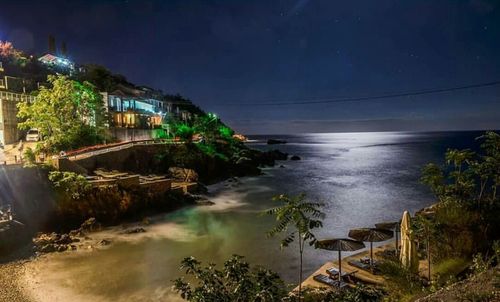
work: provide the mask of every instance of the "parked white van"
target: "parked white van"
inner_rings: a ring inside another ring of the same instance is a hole
[[[30,141],[34,142],[37,142],[41,140],[41,136],[39,130],[35,128],[33,128],[29,130],[26,135],[26,139],[24,139],[28,142]]]

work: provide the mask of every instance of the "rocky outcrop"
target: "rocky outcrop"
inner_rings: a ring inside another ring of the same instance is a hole
[[[276,144],[285,144],[288,143],[284,140],[274,139],[268,139],[267,144],[271,145]]]
[[[301,158],[299,156],[295,155],[294,155],[289,159],[291,160],[298,161],[296,160],[301,160]]]
[[[44,253],[61,252],[69,250],[76,250],[78,246],[74,245],[82,240],[79,238],[86,238],[86,234],[100,229],[100,225],[94,217],[88,219],[81,224],[80,228],[73,230],[66,234],[62,234],[54,232],[50,233],[40,233],[35,237],[33,238],[34,250],[35,252]]]
[[[216,204],[204,196],[200,195],[192,195],[193,199],[194,199],[196,204],[198,205],[205,206],[210,206]]]
[[[272,150],[263,152],[256,150],[249,149],[245,149],[236,154],[233,159],[234,163],[234,175],[238,176],[257,175],[261,173],[259,167],[274,166],[277,160],[286,160],[289,155],[278,150]]]
[[[287,160],[288,158],[288,154],[280,151],[276,149],[260,153],[258,156],[258,160],[260,165],[269,166],[273,166],[275,165],[275,161],[282,160]]]
[[[55,233],[46,234],[42,233],[33,239],[34,247],[36,252],[45,253],[57,252],[61,252],[69,250],[76,250],[76,246],[72,244],[80,241],[80,239],[73,237],[68,234],[60,234],[53,232]]]

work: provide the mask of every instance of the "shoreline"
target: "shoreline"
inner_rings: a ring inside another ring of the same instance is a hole
[[[158,236],[158,229],[168,227],[168,236],[175,238],[185,236],[175,225],[161,220],[165,215],[187,207],[198,207],[216,210],[225,205],[209,204],[199,204],[193,203],[173,210],[152,214],[145,220],[140,219],[123,221],[115,225],[105,226],[98,230],[86,234],[80,238],[81,241],[76,243],[77,249],[73,251],[69,250],[62,252],[40,253],[38,254],[32,251],[34,244],[30,242],[3,258],[0,263],[0,285],[0,301],[23,302],[39,302],[72,301],[81,302],[88,301],[89,295],[81,295],[62,285],[51,285],[51,282],[40,282],[41,278],[46,279],[40,267],[51,263],[53,257],[70,257],[85,254],[91,254],[107,248],[116,243],[137,241],[147,237],[154,238]],[[201,196],[205,199],[211,201],[216,193],[232,188],[240,182],[240,177],[232,177],[208,186],[209,191]],[[146,232],[130,233],[126,232],[135,229],[144,229]],[[92,297],[93,302],[107,301],[97,297]]]

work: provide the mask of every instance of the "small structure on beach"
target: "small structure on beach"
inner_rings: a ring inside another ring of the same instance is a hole
[[[409,212],[405,211],[402,218],[401,227],[401,247],[400,260],[403,266],[409,270],[413,272],[418,271],[419,262],[416,248],[411,227],[411,220]]]
[[[354,240],[347,238],[336,239],[332,239],[322,240],[316,242],[315,247],[317,248],[334,251],[338,251],[338,270],[327,270],[327,274],[328,272],[331,277],[338,277],[339,287],[343,275],[342,272],[342,262],[341,251],[354,251],[359,250],[365,247],[365,245],[363,242]]]
[[[374,270],[373,249],[373,242],[380,242],[385,241],[393,237],[393,232],[389,230],[384,229],[372,228],[361,228],[357,229],[350,230],[348,236],[357,240],[365,242],[370,242],[370,267],[372,271]]]

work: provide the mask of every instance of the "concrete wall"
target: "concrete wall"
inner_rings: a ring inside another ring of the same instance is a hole
[[[17,127],[17,111],[16,102],[11,100],[4,99],[0,99],[0,108],[1,112],[0,117],[0,131],[2,131],[3,135],[0,135],[0,140],[1,138],[3,144],[10,144],[18,142],[22,138],[23,132],[19,131]]]
[[[119,128],[109,128],[108,131],[109,135],[119,141],[133,141],[153,139],[158,138],[159,132],[163,130],[159,129],[141,129]]]
[[[163,145],[136,145],[134,146],[120,150],[112,151],[82,159],[77,160],[73,160],[73,162],[84,168],[91,174],[98,168],[103,168],[109,170],[115,170],[134,173],[143,174],[153,172],[157,164],[155,160],[156,156],[166,147]]]
[[[88,175],[89,174],[87,170],[76,163],[72,161],[67,158],[59,158],[53,161],[53,163],[57,170],[62,171],[72,172],[80,174]]]
[[[163,194],[171,189],[171,180],[169,179],[161,179],[163,180],[159,180],[145,183],[141,183],[140,186],[143,188],[147,188],[152,192],[156,194]]]

